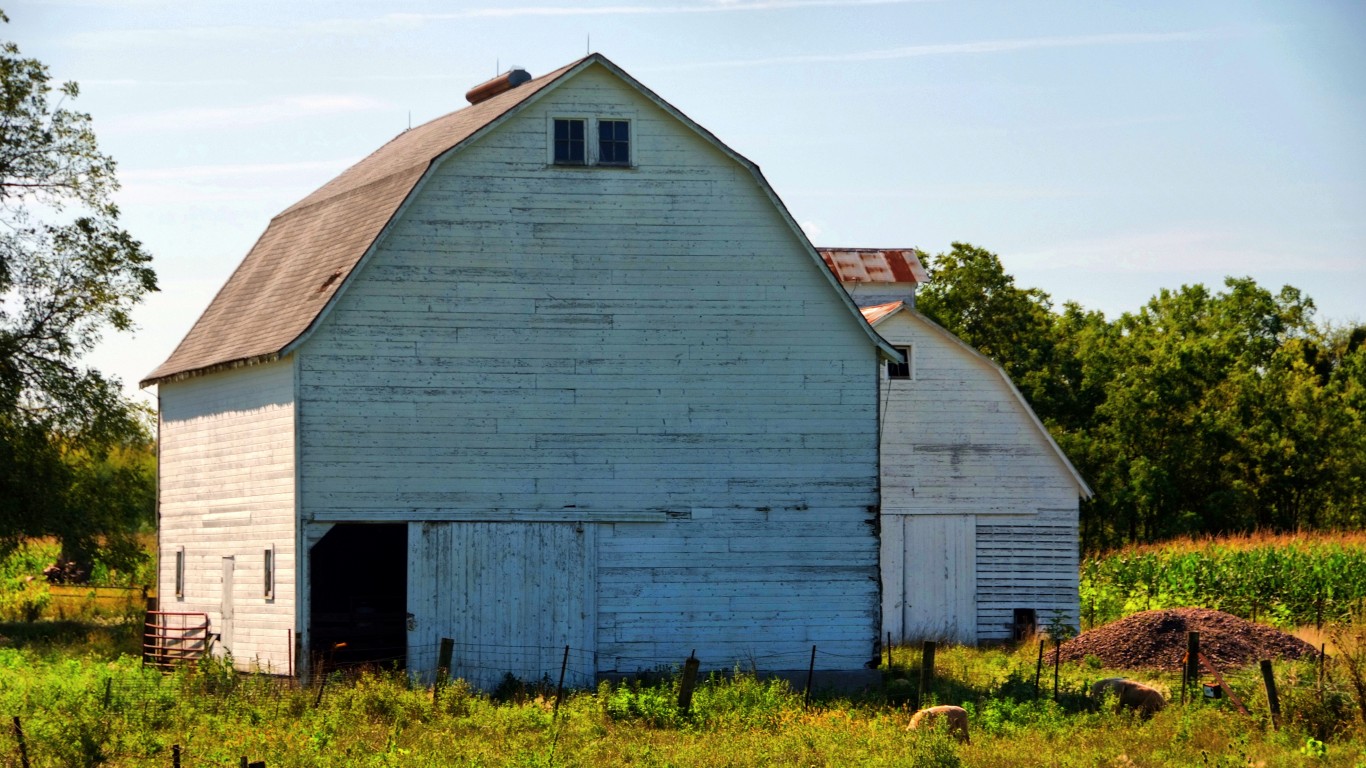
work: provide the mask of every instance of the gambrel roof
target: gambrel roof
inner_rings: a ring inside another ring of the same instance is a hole
[[[604,67],[749,170],[834,288],[840,287],[755,164],[734,151],[604,57],[595,53],[491,98],[409,130],[400,135],[276,217],[169,358],[140,383],[146,386],[222,369],[274,360],[290,352],[308,336],[368,253],[372,251],[404,204],[436,165],[554,87],[594,64]],[[867,325],[843,289],[836,291],[882,355],[894,359],[899,355]]]
[[[1008,373],[998,364],[944,328],[902,301],[893,302],[865,307],[860,311],[871,325],[876,326],[897,314],[902,314],[941,336],[966,353],[987,365],[1001,377],[1022,411],[1036,428],[1043,439],[1062,464],[1077,486],[1079,495],[1083,500],[1093,497],[1093,492],[1048,431],[1011,379]]]

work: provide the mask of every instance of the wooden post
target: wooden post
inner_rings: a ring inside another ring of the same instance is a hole
[[[181,768],[181,746],[175,743],[172,747],[172,768]]]
[[[1325,652],[1326,650],[1326,644],[1321,644],[1317,684],[1319,703],[1322,704],[1324,699],[1324,685],[1326,658]]]
[[[442,637],[439,643],[437,673],[433,691],[433,705],[437,703],[440,692],[447,682],[453,655],[453,639]]]
[[[934,682],[934,663],[936,644],[932,641],[924,641],[922,645],[922,654],[919,689],[917,693],[917,709],[922,708],[932,690]]]
[[[563,698],[564,685],[564,681],[570,649],[570,645],[565,645],[561,670],[557,687],[556,699],[553,710],[552,719],[556,717]]]
[[[111,701],[112,678],[107,678],[102,704],[102,709],[107,710]]]
[[[1185,689],[1190,687],[1199,685],[1200,673],[1200,648],[1198,631],[1189,631],[1187,637],[1188,645],[1185,669],[1185,683],[1183,689],[1183,703],[1185,699]]]
[[[1278,729],[1281,715],[1278,695],[1274,678],[1272,663],[1270,660],[1261,660],[1260,666],[1268,698],[1268,703],[1272,718],[1273,728]]]
[[[817,646],[813,644],[812,648],[808,673],[808,677],[806,683],[804,701],[804,706],[809,707],[810,701],[811,691],[814,674],[814,668],[817,650]]]
[[[327,678],[327,671],[322,655],[318,655],[315,674],[319,677],[318,688],[313,708],[317,709],[320,705]]]
[[[892,648],[892,634],[889,630],[887,633],[887,646],[888,668],[891,669],[894,663]]]
[[[1040,691],[1041,672],[1045,646],[1045,642],[1042,638],[1039,643],[1038,659],[1036,665],[1036,674],[1034,684],[1034,700],[1037,701],[1039,699]]]
[[[240,768],[248,768],[249,764],[248,759],[245,755],[240,758]]]
[[[294,643],[293,639],[292,628],[287,628],[287,672],[290,679],[294,679]]]
[[[695,658],[695,648],[685,662],[680,683],[678,706],[681,711],[686,713],[690,711],[692,697],[701,661]]]
[[[20,760],[22,768],[30,768],[30,764],[22,729],[20,717],[16,715],[13,718],[13,728],[19,752]]]
[[[1060,674],[1060,647],[1061,643],[1056,639],[1054,640],[1055,646],[1054,653],[1055,657],[1054,662],[1054,674],[1053,697],[1053,701],[1057,703],[1058,699]]]

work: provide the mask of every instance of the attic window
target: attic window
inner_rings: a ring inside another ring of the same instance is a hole
[[[604,120],[598,121],[599,137],[599,146],[598,165],[630,166],[630,122],[625,120]]]
[[[913,366],[912,357],[912,347],[908,346],[897,346],[896,348],[905,358],[905,362],[897,362],[889,360],[885,362],[887,379],[904,380],[912,379]]]
[[[554,163],[558,165],[583,165],[587,164],[586,119],[554,119]]]

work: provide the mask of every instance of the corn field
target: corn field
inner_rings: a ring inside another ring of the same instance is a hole
[[[1345,622],[1360,614],[1366,602],[1366,536],[1358,533],[1281,536],[1256,536],[1184,540],[1084,557],[1080,572],[1081,610],[1084,628],[1098,626],[1139,611],[1188,606],[1207,607],[1283,628]]]

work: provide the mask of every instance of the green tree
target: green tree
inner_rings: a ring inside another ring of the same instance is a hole
[[[118,188],[113,160],[99,151],[89,115],[64,106],[79,95],[75,83],[53,84],[46,65],[22,55],[14,42],[0,44],[0,463],[0,552],[27,536],[55,534],[77,550],[88,549],[99,535],[116,533],[96,528],[109,520],[108,507],[125,503],[111,497],[118,484],[104,485],[108,493],[92,492],[78,484],[82,469],[105,463],[111,452],[146,443],[145,413],[122,395],[120,383],[82,364],[82,357],[97,345],[106,329],[130,330],[132,307],[157,286],[149,255],[121,226],[112,195]]]
[[[967,243],[953,242],[950,250],[927,259],[930,282],[916,294],[916,307],[925,315],[1003,366],[1019,385],[1032,391],[1035,373],[1044,369],[1052,351],[1052,319],[1050,298],[1041,290],[1019,288],[994,253]]]

